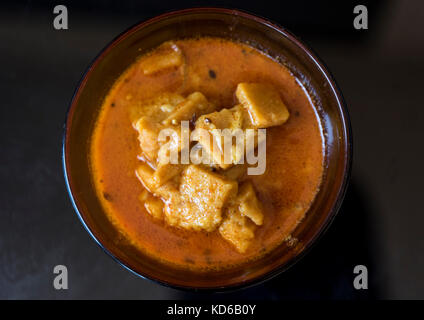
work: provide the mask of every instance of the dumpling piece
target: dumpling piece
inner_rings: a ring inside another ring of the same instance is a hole
[[[133,100],[128,109],[131,122],[134,123],[139,119],[144,116],[148,116],[155,122],[160,122],[168,116],[174,109],[177,105],[185,99],[182,95],[176,93],[168,92],[164,92],[156,96],[140,100]]]
[[[152,118],[148,116],[144,116],[139,119],[134,123],[134,127],[138,132],[138,138],[141,150],[143,154],[147,159],[145,159],[152,163],[155,162],[160,148],[158,137],[160,131],[162,127],[159,123],[155,122]]]
[[[237,85],[236,95],[238,99],[248,110],[254,124],[258,128],[265,128],[280,125],[287,121],[289,117],[289,112],[286,106],[282,100],[277,90],[273,87],[267,84],[259,83],[241,83]]]
[[[226,215],[219,229],[219,231],[222,237],[233,244],[240,253],[244,253],[247,249],[254,238],[256,227],[256,225],[262,225],[264,217],[261,205],[257,197],[252,184],[249,180],[240,185],[237,197],[233,200],[226,211]]]
[[[225,169],[229,167],[234,163],[236,163],[240,160],[241,156],[237,156],[235,145],[231,145],[230,156],[230,161],[226,162],[224,158],[224,139],[222,134],[223,130],[227,129],[233,132],[238,129],[242,130],[243,120],[243,107],[237,106],[230,109],[223,109],[219,112],[215,112],[201,116],[196,122],[196,138],[213,161],[213,163],[218,165],[222,168]],[[241,135],[245,133],[240,131]]]
[[[148,213],[152,216],[157,219],[162,219],[163,217],[163,205],[164,207],[162,200],[153,196],[149,196],[144,202],[144,205]]]
[[[179,124],[183,120],[191,120],[198,117],[203,114],[211,112],[215,110],[215,106],[210,102],[206,98],[202,93],[198,92],[194,92],[188,96],[185,100],[178,104],[176,107],[162,123],[165,125],[175,124],[173,125]]]
[[[263,137],[258,139],[258,130],[254,129],[253,125],[248,114],[243,105],[239,104],[230,109],[226,108],[219,111],[201,116],[196,122],[196,138],[213,161],[213,163],[218,165],[221,169],[227,169],[235,164],[243,163],[245,153],[253,152],[252,148],[255,148]],[[231,135],[230,139],[227,139],[231,144],[229,149],[225,146],[224,131]],[[253,139],[253,144],[247,144],[247,139]],[[227,160],[224,155],[228,151]],[[236,143],[240,143],[238,147]]]
[[[226,217],[220,226],[219,231],[222,237],[234,245],[237,250],[241,253],[244,253],[248,248],[254,238],[256,226],[246,216],[242,215],[236,206],[232,206],[228,208]]]
[[[161,186],[175,177],[181,174],[181,173],[187,165],[179,164],[175,164],[167,163],[165,164],[159,163],[152,177],[153,180],[156,186],[160,187]]]
[[[234,180],[240,181],[246,175],[248,166],[247,166],[246,162],[245,164],[239,164],[232,167],[226,170],[219,170],[218,173],[224,176],[229,179]]]
[[[249,218],[257,225],[262,225],[264,216],[263,217],[262,207],[260,202],[257,197],[252,184],[249,180],[240,186],[239,191],[237,198],[237,204],[238,202],[240,213]]]
[[[157,183],[157,179],[155,176],[155,172],[149,165],[145,163],[141,163],[136,170],[136,175],[137,177],[145,188],[154,195],[163,199],[168,199],[173,194],[178,192],[178,181],[174,181],[172,178],[165,183],[161,184]]]
[[[140,65],[145,76],[155,74],[161,71],[173,68],[177,68],[181,66],[184,62],[183,54],[180,49],[175,43],[171,42],[166,42],[160,46],[152,53],[144,59]]]
[[[202,167],[194,165],[189,165],[184,171],[180,182],[179,193],[174,194],[168,199],[165,210],[166,219],[169,224],[175,226],[179,226],[187,229],[211,231],[215,230],[222,221],[222,212],[224,207],[229,200],[236,196],[238,189],[238,185],[236,181],[229,180]]]

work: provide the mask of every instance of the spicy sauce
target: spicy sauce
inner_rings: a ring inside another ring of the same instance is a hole
[[[184,53],[185,68],[150,76],[144,75],[139,65],[143,60],[143,55],[119,77],[103,102],[92,140],[91,155],[92,176],[98,196],[108,216],[117,228],[139,249],[163,262],[191,269],[219,269],[226,268],[259,258],[283,242],[301,221],[314,199],[319,188],[323,172],[324,140],[319,117],[307,93],[285,67],[259,51],[247,45],[219,38],[198,38],[173,41]],[[267,129],[267,161],[265,174],[258,176],[248,176],[254,185],[258,197],[264,206],[264,224],[256,230],[254,241],[245,253],[238,253],[231,244],[222,238],[217,230],[209,233],[184,230],[167,226],[165,222],[156,220],[148,214],[139,198],[143,188],[135,174],[139,161],[136,156],[141,154],[136,132],[132,126],[132,121],[143,114],[150,115],[153,111],[142,107],[142,101],[165,92],[174,92],[185,95],[199,90],[210,100],[222,107],[231,107],[236,104],[234,93],[239,82],[262,82],[271,84],[277,89],[290,112],[290,118],[284,125]]]

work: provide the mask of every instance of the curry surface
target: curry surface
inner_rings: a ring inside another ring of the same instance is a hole
[[[153,76],[145,76],[139,66],[143,56],[119,77],[104,101],[92,140],[91,156],[92,174],[98,196],[111,220],[129,240],[141,250],[163,262],[191,269],[218,269],[231,267],[258,258],[284,241],[294,230],[310,206],[319,188],[323,172],[324,142],[318,115],[307,94],[285,67],[253,48],[246,45],[222,39],[202,38],[175,41],[184,54],[187,67],[185,72],[177,70]],[[249,176],[264,207],[264,224],[256,230],[255,239],[245,254],[239,253],[215,231],[210,233],[189,231],[167,226],[163,221],[157,221],[148,214],[138,197],[144,189],[134,173],[139,161],[137,157],[140,153],[136,132],[132,126],[132,120],[141,114],[150,114],[151,110],[141,108],[141,101],[154,97],[163,92],[175,92],[186,95],[199,90],[210,100],[223,107],[231,107],[236,104],[234,93],[239,82],[262,82],[272,84],[277,88],[290,112],[290,118],[284,125],[267,129],[267,162],[265,174],[258,176]]]

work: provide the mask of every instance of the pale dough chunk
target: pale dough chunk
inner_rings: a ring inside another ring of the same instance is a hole
[[[219,231],[222,237],[234,245],[237,250],[241,253],[245,252],[251,243],[254,238],[256,226],[249,220],[246,216],[242,215],[236,206],[232,206],[228,208],[226,217],[220,226]]]
[[[187,165],[179,164],[173,164],[169,163],[165,164],[159,163],[152,177],[154,184],[158,187],[162,186],[164,184],[175,177],[181,174],[181,173]]]
[[[173,194],[178,192],[178,181],[170,180],[163,184],[159,186],[156,181],[154,177],[155,172],[149,165],[145,163],[141,163],[136,170],[136,176],[147,190],[155,195],[164,199],[168,199]]]
[[[259,83],[241,83],[237,86],[236,95],[238,99],[248,110],[252,118],[253,123],[258,128],[265,128],[280,125],[287,121],[289,117],[289,112],[286,106],[283,102],[277,90],[270,85]]]
[[[143,204],[146,209],[147,212],[152,216],[157,219],[162,219],[163,217],[163,209],[164,205],[162,200],[154,196],[146,189],[144,189],[139,196],[139,199]]]
[[[168,125],[172,124],[174,125],[179,124],[183,120],[190,120],[195,119],[199,116],[203,114],[211,112],[215,110],[215,106],[207,100],[203,94],[199,92],[195,92],[190,94],[186,99],[179,103],[166,119],[162,122],[164,125]]]
[[[254,128],[249,116],[245,109],[242,105],[238,105],[230,109],[223,109],[218,112],[215,112],[201,116],[196,122],[196,133],[195,137],[213,161],[213,163],[218,165],[221,169],[227,169],[233,165],[240,163],[246,153],[252,152],[254,150],[248,150],[246,141],[250,138],[254,140],[254,144],[250,145],[255,149],[258,144],[258,132]],[[230,151],[229,161],[226,161],[224,155],[225,145],[225,141],[223,137],[223,132],[226,128],[234,137]],[[236,146],[236,136],[243,140],[242,148]]]
[[[159,169],[160,164],[165,163],[176,164],[181,163],[188,164],[189,159],[186,159],[187,162],[182,162],[182,158],[180,156],[180,151],[187,150],[189,153],[190,145],[190,130],[189,126],[183,127],[180,125],[175,126],[170,126],[168,127],[162,126],[163,129],[166,129],[170,131],[164,131],[161,133],[167,133],[162,136],[159,142],[160,147],[157,156],[157,169]],[[163,138],[166,141],[162,141]]]
[[[248,181],[240,185],[238,195],[231,203],[226,212],[226,216],[219,229],[219,231],[223,238],[232,243],[240,253],[245,252],[254,238],[254,234],[256,227],[255,225],[262,225],[264,216],[263,215],[261,204],[257,198],[252,183]]]
[[[220,170],[218,173],[224,176],[229,179],[233,180],[237,180],[237,181],[241,179],[246,175],[248,166],[246,165],[248,164],[238,164],[226,170]]]
[[[144,59],[140,64],[144,74],[147,75],[151,75],[161,71],[173,68],[177,68],[181,66],[184,62],[184,58],[182,53],[179,47],[175,44],[171,42],[166,42],[160,46]]]
[[[153,196],[149,196],[144,202],[144,205],[148,213],[157,219],[162,219],[163,217],[163,209],[164,205],[162,200]]]
[[[225,108],[219,111],[204,115],[200,117],[196,122],[196,127],[202,128],[207,130],[218,129],[233,129],[242,128],[243,124],[243,108],[240,104],[230,109]]]
[[[179,106],[185,102],[194,100],[190,96],[185,99],[177,95],[174,96],[168,95],[154,101],[146,102],[147,104],[141,108],[145,109],[147,105],[153,114],[149,116],[144,116],[138,119],[134,123],[134,128],[138,131],[139,135],[138,138],[143,155],[153,166],[156,166],[156,162],[162,146],[166,144],[167,152],[173,148],[180,152],[183,146],[189,145],[189,141],[182,140],[186,137],[188,140],[190,132],[188,128],[187,135],[182,134],[181,124],[172,125],[163,119],[168,117]],[[170,129],[176,134],[173,134],[168,141],[163,141],[159,141],[159,133],[165,129]],[[170,144],[167,144],[169,140]]]
[[[213,159],[210,153],[206,152],[201,143],[199,142],[198,142],[191,148],[190,153],[190,162],[194,164],[200,164],[209,165],[210,167],[217,168],[217,165]]]
[[[178,153],[182,148],[184,146],[189,146],[189,141],[182,140],[186,137],[188,140],[190,132],[187,127],[187,135],[180,134],[182,133],[181,126],[164,126],[157,122],[156,123],[152,117],[146,116],[136,121],[134,125],[139,134],[138,138],[141,150],[147,161],[148,161],[155,166],[157,161],[161,162],[160,157],[164,158],[165,156],[169,156],[170,150],[175,149]],[[171,129],[170,134],[166,137],[166,141],[159,141],[159,136],[161,131],[166,129]]]
[[[264,216],[263,215],[261,204],[258,199],[254,190],[253,186],[251,182],[247,181],[240,186],[238,195],[236,201],[238,201],[240,213],[249,218],[257,225],[262,225]]]
[[[159,133],[162,128],[157,122],[153,121],[151,117],[145,116],[136,121],[134,125],[135,129],[137,130],[139,135],[138,138],[143,155],[148,159],[145,159],[151,162],[155,162],[160,148],[160,143],[159,145],[158,137]]]
[[[129,110],[130,120],[134,123],[139,119],[144,116],[148,116],[155,122],[160,122],[168,116],[175,108],[178,104],[184,100],[184,97],[179,94],[170,92],[164,92],[152,98],[146,99],[133,101],[129,106]]]
[[[165,209],[165,213],[167,221],[170,225],[179,226],[187,229],[211,231],[215,230],[222,220],[222,210],[226,203],[237,194],[238,187],[237,182],[226,179],[200,166],[190,165],[185,170],[182,176],[178,194],[172,194],[168,201]]]
[[[235,145],[231,147],[230,163],[226,163],[224,160],[224,140],[222,134],[222,130],[227,129],[233,132],[237,129],[242,129],[243,119],[243,107],[237,106],[230,109],[223,109],[219,112],[215,112],[201,116],[196,122],[197,133],[196,138],[200,143],[207,154],[211,156],[214,164],[218,164],[223,169],[229,168],[233,163],[237,163],[240,159],[240,154],[238,158],[237,157]]]

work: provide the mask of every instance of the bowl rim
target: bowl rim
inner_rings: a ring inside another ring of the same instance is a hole
[[[316,52],[307,45],[290,31],[269,19],[248,12],[244,10],[220,7],[194,7],[185,9],[170,11],[139,22],[131,26],[122,32],[105,45],[101,51],[94,57],[86,69],[77,84],[66,112],[62,138],[62,165],[66,188],[73,207],[81,223],[91,237],[104,252],[120,265],[138,277],[152,281],[171,288],[195,292],[225,292],[248,288],[265,282],[288,270],[305,256],[318,242],[328,229],[338,212],[344,199],[349,183],[351,174],[353,153],[353,144],[351,122],[346,102],[334,77],[325,64],[318,56]],[[195,14],[198,13],[212,13],[239,16],[266,26],[276,31],[299,47],[310,59],[327,81],[336,99],[345,141],[345,147],[342,151],[345,155],[345,160],[343,166],[343,177],[334,204],[328,213],[321,227],[305,246],[302,251],[287,262],[261,275],[243,282],[222,286],[199,287],[180,285],[137,270],[117,257],[102,243],[97,238],[86,222],[72,190],[72,185],[68,168],[68,132],[73,114],[83,87],[89,78],[91,73],[102,59],[112,48],[129,35],[138,30],[167,18],[188,14]]]

